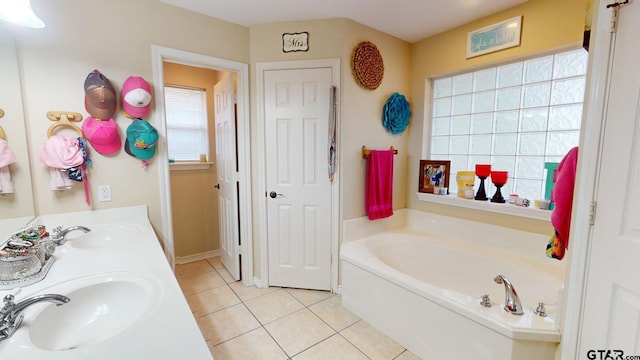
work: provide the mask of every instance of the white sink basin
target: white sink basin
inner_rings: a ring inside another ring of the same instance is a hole
[[[134,241],[136,237],[141,235],[146,230],[142,226],[134,224],[105,224],[107,225],[92,226],[90,232],[84,233],[80,231],[70,232],[66,237],[71,246],[75,248],[86,249],[100,248],[114,244],[117,241]]]
[[[76,279],[50,287],[43,292],[61,294],[71,298],[70,302],[61,306],[48,305],[27,324],[31,341],[35,346],[44,350],[56,351],[90,347],[122,334],[155,311],[163,294],[163,288],[159,281],[153,278],[132,273],[111,273]]]

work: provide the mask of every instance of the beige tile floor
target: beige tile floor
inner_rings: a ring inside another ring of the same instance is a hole
[[[271,287],[267,289],[246,286],[233,280],[218,257],[176,266],[176,277],[215,360],[234,359],[292,359],[296,360],[319,359],[388,359],[409,360],[420,359],[341,306],[340,296],[323,291]]]

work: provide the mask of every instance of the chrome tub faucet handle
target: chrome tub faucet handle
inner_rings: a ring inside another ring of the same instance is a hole
[[[494,279],[495,282],[499,284],[504,284],[505,290],[505,301],[504,310],[514,315],[523,315],[523,309],[520,300],[516,291],[509,279],[503,275],[497,275]]]

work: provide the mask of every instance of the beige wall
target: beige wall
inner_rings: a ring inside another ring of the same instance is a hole
[[[577,48],[581,45],[585,19],[587,0],[530,0],[523,4],[504,11],[412,44],[411,76],[412,80],[411,91],[413,99],[425,99],[425,86],[429,78],[481,68],[501,62],[544,54],[559,49]],[[445,215],[494,224],[550,235],[552,229],[549,222],[533,220],[434,204],[418,201],[416,196],[419,161],[422,157],[423,134],[429,134],[429,129],[425,129],[423,125],[429,126],[429,116],[425,112],[424,102],[417,100],[414,104],[414,119],[409,138],[410,148],[408,182],[408,207],[426,211],[433,211]],[[466,60],[466,37],[468,32],[518,15],[523,15],[521,45],[516,47]],[[428,120],[423,123],[422,119]]]
[[[212,170],[195,170],[191,171],[171,171],[170,175],[173,222],[174,248],[176,257],[182,257],[199,254],[220,249],[218,215],[218,197],[213,185],[215,185],[215,173],[211,174]]]
[[[215,164],[205,170],[190,170],[170,171],[171,194],[173,230],[176,257],[182,257],[197,254],[219,249],[218,195],[217,191],[213,186],[218,182]],[[206,90],[209,137],[209,161],[215,162],[215,116],[213,96],[213,87],[225,73],[209,69],[200,68],[165,62],[163,66],[165,84],[178,85],[202,89]]]
[[[0,119],[0,126],[3,130],[8,146],[16,157],[15,163],[8,165],[15,192],[4,196],[0,196],[0,220],[9,218],[30,217],[34,215],[34,207],[29,167],[28,149],[25,137],[25,126],[20,87],[20,81],[14,40],[12,34],[5,28],[4,24],[0,24],[0,108],[4,114]],[[2,229],[8,232],[16,229]]]
[[[415,116],[410,117],[410,125],[402,134],[394,135],[386,130],[382,124],[382,111],[387,99],[395,92],[405,95],[410,103],[413,112],[414,101],[411,95],[410,52],[410,44],[384,33],[372,29],[352,21],[346,21],[343,48],[342,75],[342,112],[340,120],[340,129],[341,133],[339,153],[341,157],[340,164],[342,170],[341,177],[341,197],[342,221],[366,215],[364,207],[365,199],[365,181],[366,161],[362,159],[362,144],[372,149],[387,149],[392,146],[399,150],[394,159],[393,198],[393,209],[406,208],[407,178],[408,138],[415,120]],[[351,66],[351,56],[354,48],[362,41],[370,41],[376,45],[384,61],[384,77],[379,87],[374,90],[367,90],[358,85],[353,76]]]
[[[36,211],[40,214],[110,208],[144,204],[148,205],[151,223],[158,232],[162,231],[159,182],[160,176],[156,161],[144,170],[140,162],[121,151],[114,155],[104,156],[93,152],[93,162],[89,176],[94,204],[90,207],[85,204],[81,185],[69,192],[54,193],[48,189],[48,172],[38,159],[50,122],[46,117],[47,110],[77,111],[87,116],[83,102],[83,84],[88,72],[99,68],[119,90],[126,77],[138,74],[151,83],[152,75],[151,45],[158,45],[246,63],[249,61],[249,32],[247,28],[163,4],[155,0],[114,0],[107,2],[76,0],[62,0],[56,1],[32,0],[32,7],[47,24],[45,29],[12,28],[16,40],[21,71],[26,119],[30,144],[31,169],[34,186]],[[113,202],[97,202],[97,186],[101,184],[111,184]],[[116,119],[122,136],[131,120],[118,113]],[[147,119],[153,124],[157,124],[153,110]],[[158,151],[166,151],[161,141]],[[68,225],[73,225],[73,219],[69,219]],[[65,129],[59,133],[65,136]]]

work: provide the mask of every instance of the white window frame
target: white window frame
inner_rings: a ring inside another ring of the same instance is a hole
[[[561,132],[565,130],[550,130],[548,124],[550,116],[547,112],[547,125],[544,129],[533,132],[521,131],[521,123],[523,110],[541,109],[548,109],[565,105],[554,105],[550,95],[547,105],[531,107],[525,106],[525,88],[540,85],[553,87],[564,79],[578,79],[586,84],[586,65],[575,74],[570,74],[556,77],[553,73],[541,80],[525,81],[526,64],[530,64],[538,60],[549,59],[553,62],[565,55],[575,54],[585,50],[579,49],[559,51],[553,54],[501,64],[488,68],[438,78],[428,79],[426,83],[425,126],[425,151],[428,155],[425,159],[438,160],[452,160],[449,184],[453,191],[447,196],[418,193],[419,200],[526,217],[543,220],[548,220],[550,216],[550,211],[535,209],[533,203],[535,199],[531,199],[531,207],[526,208],[508,204],[497,204],[486,201],[474,201],[456,196],[456,171],[473,170],[469,164],[476,163],[494,163],[494,141],[496,134],[501,135],[496,129],[496,115],[499,111],[498,106],[498,91],[506,89],[510,86],[499,87],[496,73],[496,83],[488,92],[493,91],[493,108],[485,111],[494,114],[490,133],[484,133],[491,136],[491,152],[482,156],[472,153],[470,139],[466,154],[456,153],[452,148],[451,138],[456,136],[451,125],[440,141],[448,136],[448,154],[443,154],[442,148],[434,154],[434,138],[440,135],[434,125],[437,120],[453,122],[444,118],[448,117],[452,119],[457,115],[468,115],[471,119],[475,105],[474,101],[470,100],[469,110],[455,115],[453,93],[439,96],[434,82],[444,79],[451,79],[452,84],[456,78],[472,77],[477,74],[496,72],[498,68],[502,68],[517,64],[522,64],[521,80],[514,85],[520,92],[520,102],[514,111],[518,111],[518,129],[507,132],[516,138],[533,133],[542,134],[548,139],[550,134]],[[437,97],[441,99],[450,97],[452,105],[449,113],[439,114],[435,102]],[[544,162],[559,162],[563,154],[547,154],[547,143],[545,143],[545,153],[536,157],[544,157]],[[514,164],[509,173],[509,181],[512,185],[515,179],[523,179],[515,172],[517,160],[513,160]],[[544,194],[544,186],[545,174],[541,170],[541,177],[532,179],[541,182],[540,199]],[[468,95],[469,99],[475,99],[474,94],[484,91],[472,89],[460,94]],[[577,146],[579,141],[580,121],[578,121],[577,128],[573,125],[570,131],[577,131],[578,135],[573,146]],[[489,198],[495,189],[489,180],[485,185]],[[461,166],[453,161],[456,157],[460,159],[467,159],[467,166]],[[461,137],[478,135],[470,129]],[[516,145],[513,155],[508,156],[517,159],[519,149]],[[506,199],[510,194],[509,187],[501,193]],[[581,114],[584,95],[581,102],[571,104],[579,104]],[[475,191],[480,182],[476,179]],[[483,159],[480,161],[472,161],[471,159]],[[505,170],[498,168],[494,170]]]
[[[194,154],[194,158],[186,159],[174,160],[170,164],[170,170],[200,170],[207,169],[213,164],[209,160],[210,153],[209,150],[209,136],[207,106],[207,94],[205,89],[192,87],[188,87],[179,85],[168,84],[164,86],[165,94],[165,104],[170,106],[170,101],[166,99],[167,90],[173,89],[191,91],[201,96],[202,112],[201,126],[189,126],[177,125],[171,122],[170,114],[167,112],[167,133],[169,134],[172,129],[181,129],[196,130],[199,132],[198,141],[202,139],[204,148],[202,153]],[[170,152],[170,147],[168,142],[169,159],[173,158]],[[200,154],[204,154],[206,159],[203,161]]]

